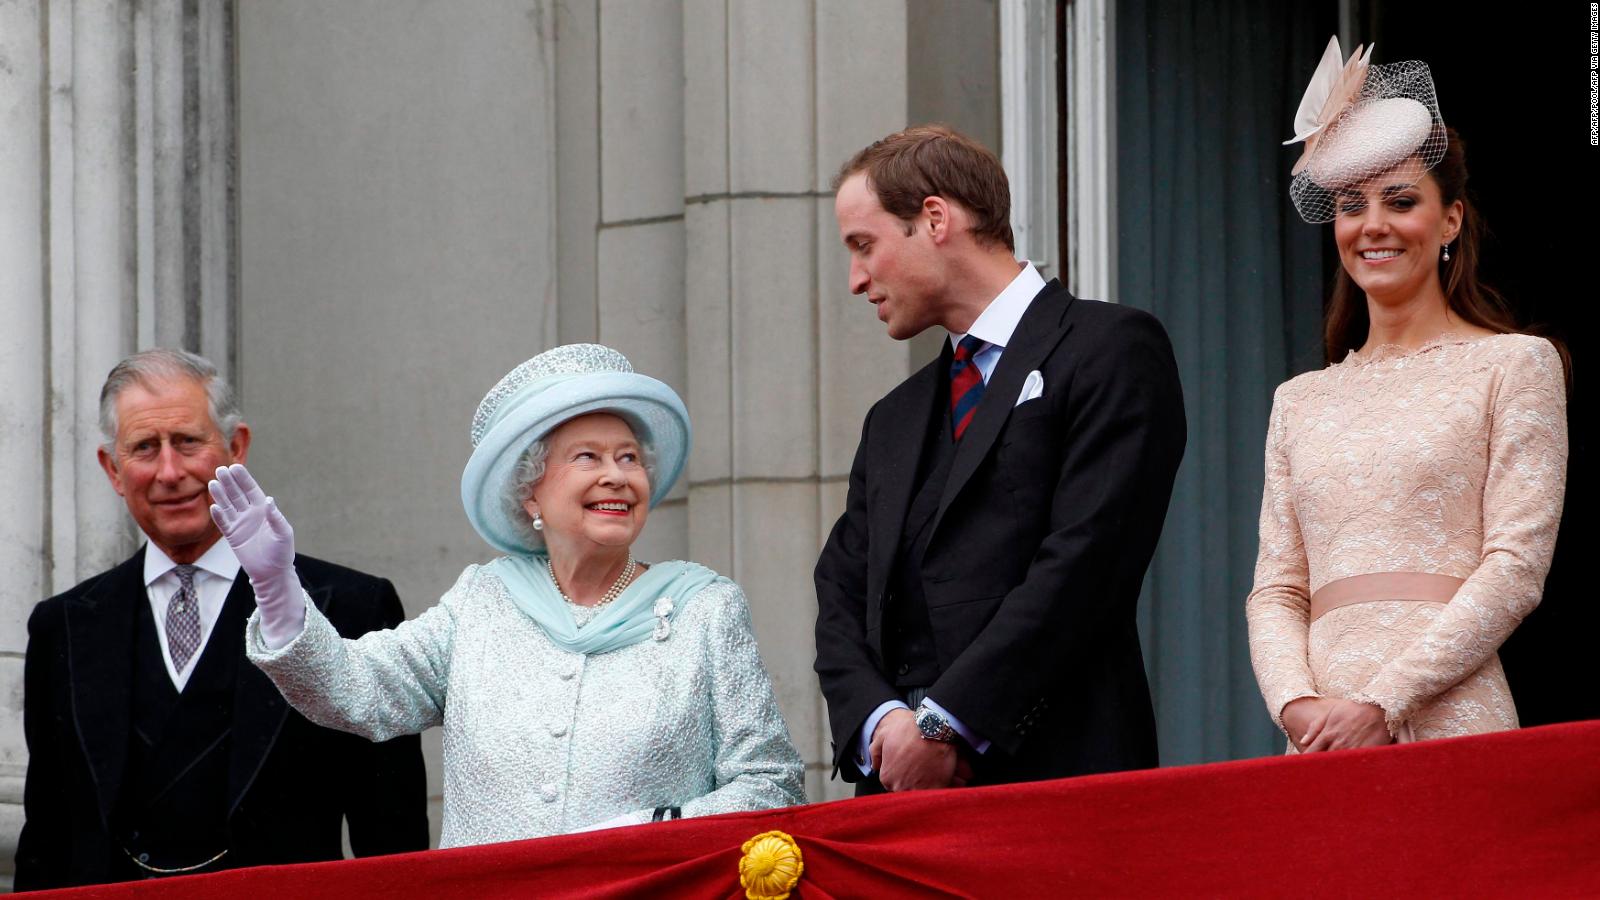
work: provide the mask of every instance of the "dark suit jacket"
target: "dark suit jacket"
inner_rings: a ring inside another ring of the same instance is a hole
[[[1155,726],[1135,622],[1136,601],[1161,528],[1187,435],[1180,385],[1170,342],[1156,318],[1129,307],[1076,299],[1054,280],[1032,302],[1004,351],[959,446],[933,522],[921,573],[940,674],[927,693],[993,745],[975,764],[977,782],[1021,781],[1157,765]],[[862,777],[853,760],[860,728],[873,709],[899,695],[885,667],[883,626],[893,566],[930,418],[944,415],[938,402],[952,356],[947,341],[943,355],[890,392],[869,411],[849,480],[847,503],[814,569],[819,604],[816,669],[827,701],[837,770],[851,782]],[[1030,371],[1043,376],[1043,396],[1014,407]]]
[[[36,606],[30,618],[25,670],[24,725],[29,754],[24,800],[26,820],[18,842],[15,887],[24,890],[106,882],[125,875],[124,850],[111,826],[128,756],[136,604],[147,603],[142,549],[128,561]],[[341,820],[348,816],[351,847],[359,856],[427,849],[426,777],[418,737],[408,736],[379,744],[312,725],[288,706],[274,685],[244,657],[244,624],[256,604],[246,575],[240,571],[195,670],[198,674],[212,654],[221,654],[234,683],[227,786],[229,853],[211,869],[342,858]],[[391,582],[301,555],[295,565],[313,601],[347,638],[400,623],[405,615]]]

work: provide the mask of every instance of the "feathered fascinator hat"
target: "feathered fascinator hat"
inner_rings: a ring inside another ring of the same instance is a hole
[[[1428,65],[1417,60],[1369,66],[1372,49],[1358,46],[1346,62],[1336,36],[1330,40],[1295,115],[1295,136],[1283,144],[1305,141],[1304,152],[1292,169],[1291,197],[1304,221],[1320,224],[1334,219],[1338,194],[1384,172],[1395,171],[1413,185],[1445,155],[1446,137]]]

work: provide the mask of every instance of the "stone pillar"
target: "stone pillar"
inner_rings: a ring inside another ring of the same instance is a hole
[[[842,507],[846,479],[866,407],[909,372],[907,347],[889,341],[865,302],[848,294],[845,261],[833,220],[830,181],[835,170],[854,150],[906,123],[906,8],[902,3],[861,4],[838,0],[768,5],[688,0],[684,3],[688,323],[694,355],[689,373],[690,402],[699,437],[690,470],[690,556],[733,576],[750,596],[758,638],[792,734],[807,763],[807,790],[813,801],[842,795],[841,783],[827,781],[831,767],[823,707],[813,671],[815,598],[811,574],[820,545]]]
[[[598,69],[599,218],[596,224],[597,293],[595,332],[600,342],[624,352],[638,371],[660,379],[687,398],[691,352],[699,347],[698,339],[691,346],[686,337],[684,182],[685,150],[683,29],[684,11],[682,0],[600,0],[598,7]],[[688,479],[683,479],[654,511],[636,549],[643,559],[680,559],[688,556]]]
[[[122,560],[134,547],[135,531],[94,457],[99,442],[97,394],[114,361],[140,347],[179,346],[204,352],[230,372],[233,314],[231,0],[158,0],[137,4],[108,0],[0,4],[0,185],[0,317],[0,363],[8,388],[0,402],[0,461],[11,474],[7,514],[0,526],[0,805],[0,877],[8,881],[21,819],[21,787],[27,761],[21,726],[22,672],[27,616],[36,602]]]
[[[0,329],[0,368],[8,388],[0,393],[0,465],[7,474],[6,515],[0,517],[0,880],[9,888],[17,835],[23,819],[21,804],[26,755],[22,732],[22,677],[28,612],[50,590],[49,534],[51,490],[49,440],[45,429],[50,362],[45,223],[47,157],[44,146],[47,119],[44,91],[47,61],[40,42],[46,26],[37,4],[0,5],[0,135],[0,217],[0,311],[7,325]]]

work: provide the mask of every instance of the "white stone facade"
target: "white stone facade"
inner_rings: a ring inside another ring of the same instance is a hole
[[[761,647],[806,769],[813,801],[844,793],[828,776],[824,708],[813,674],[814,558],[840,507],[863,412],[938,341],[891,342],[865,302],[849,295],[831,208],[831,176],[858,147],[911,122],[937,118],[999,143],[998,7],[978,0],[442,0],[240,3],[235,0],[27,0],[0,5],[0,365],[0,464],[8,474],[0,548],[0,871],[8,871],[22,814],[21,676],[27,614],[37,600],[117,562],[135,547],[130,522],[96,464],[96,392],[112,363],[137,348],[180,345],[205,353],[235,378],[256,437],[249,462],[294,521],[304,551],[393,578],[412,616],[431,605],[464,565],[489,555],[466,523],[457,498],[469,416],[482,392],[515,363],[557,342],[598,339],[684,394],[697,431],[688,473],[646,528],[643,557],[692,557],[739,580],[750,597]]]

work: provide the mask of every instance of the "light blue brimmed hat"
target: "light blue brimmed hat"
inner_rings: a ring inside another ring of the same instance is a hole
[[[513,486],[516,463],[529,446],[569,419],[595,412],[611,412],[625,419],[641,442],[653,447],[656,462],[650,500],[652,509],[664,499],[681,473],[690,448],[691,431],[686,407],[674,390],[663,382],[635,372],[624,354],[599,344],[570,344],[552,348],[515,367],[490,390],[479,405],[470,430],[474,450],[462,475],[461,496],[468,519],[476,531],[494,548],[517,555],[532,552],[519,525],[510,519],[504,499]]]

